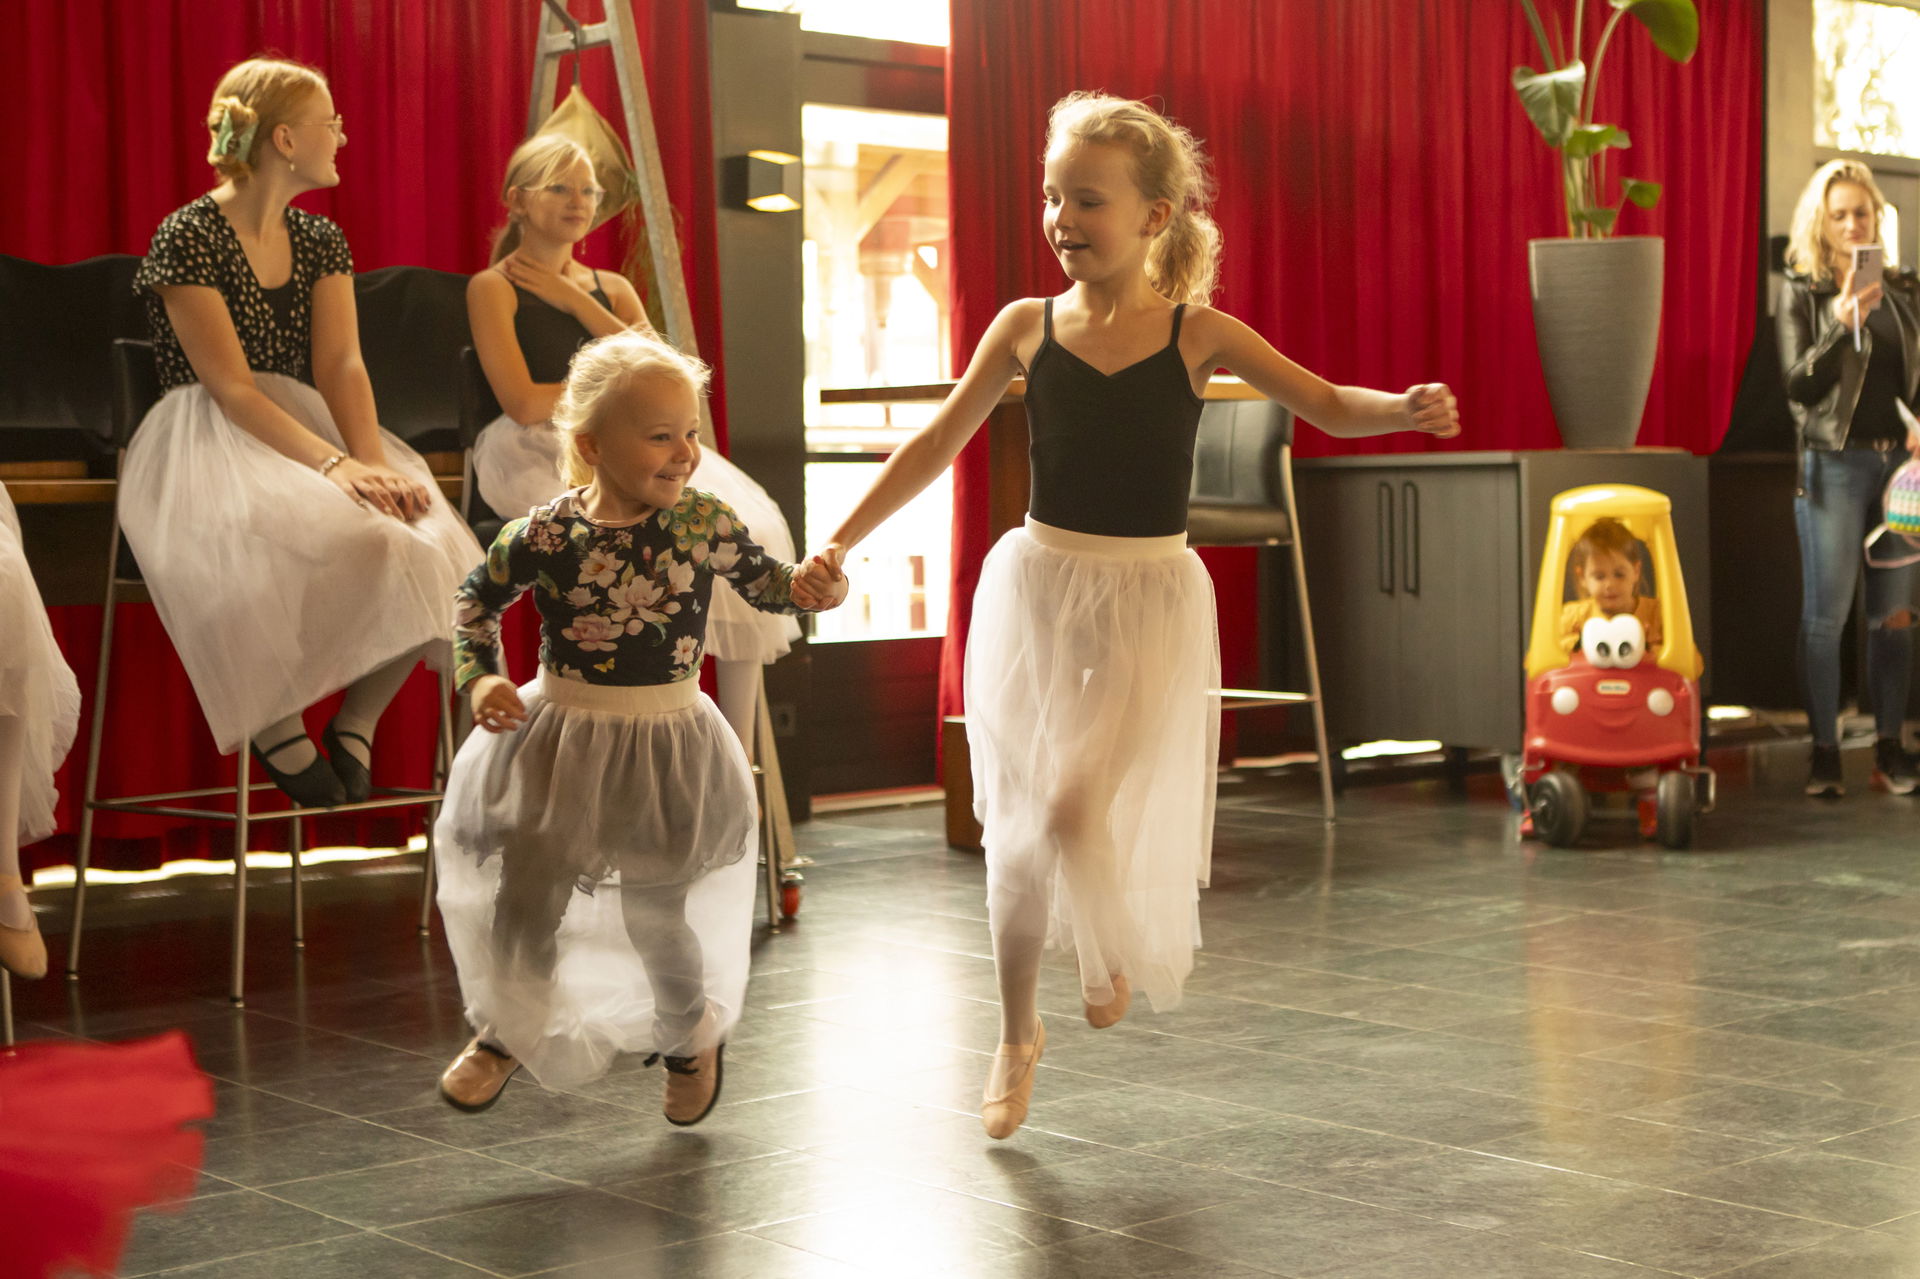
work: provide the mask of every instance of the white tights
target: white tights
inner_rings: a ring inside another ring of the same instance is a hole
[[[17,716],[0,716],[0,878],[21,876],[19,852],[21,776],[24,762],[25,726]],[[0,924],[12,928],[27,928],[32,922],[31,909],[23,893],[0,893]]]

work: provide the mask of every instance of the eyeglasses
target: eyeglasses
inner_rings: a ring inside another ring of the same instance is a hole
[[[604,199],[607,193],[604,189],[591,185],[577,189],[569,185],[561,183],[553,183],[542,186],[521,188],[535,193],[542,194],[561,200],[570,200],[576,194],[580,194],[590,202],[597,205]]]
[[[344,115],[337,114],[332,117],[323,120],[298,122],[304,124],[319,124],[328,127],[339,137],[344,137]]]

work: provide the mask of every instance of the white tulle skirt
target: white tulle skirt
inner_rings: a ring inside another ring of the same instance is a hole
[[[545,672],[520,690],[529,715],[517,731],[471,734],[457,755],[435,834],[438,898],[471,1024],[522,1062],[541,1083],[564,1088],[599,1076],[622,1051],[684,1056],[711,1046],[691,1037],[706,1000],[718,1013],[702,1032],[724,1041],[744,1005],[755,889],[755,804],[749,767],[737,738],[694,680],[626,689],[565,680]],[[672,1015],[658,1004],[692,987],[695,1000],[682,997]]]
[[[43,603],[25,557],[18,516],[4,486],[0,484],[0,717],[18,717],[24,728],[18,836],[22,845],[42,839],[54,831],[55,774],[74,741],[81,704],[78,686],[55,641]]]
[[[421,651],[436,668],[449,662],[453,591],[484,554],[455,508],[442,498],[421,456],[390,432],[381,432],[388,465],[430,486],[434,505],[408,524],[360,506],[317,471],[277,452],[229,420],[203,385],[194,383],[170,390],[143,420],[128,451],[120,485],[119,516],[164,625],[189,674],[219,750],[233,752],[242,739],[408,652]],[[255,372],[254,381],[265,394],[315,434],[342,450],[345,446],[321,395],[312,387],[283,375]]]
[[[1161,1011],[1177,1004],[1199,940],[1198,893],[1209,877],[1219,726],[1220,663],[1212,579],[1182,538],[1109,538],[1061,530],[1031,520],[1002,537],[985,560],[975,599],[965,661],[966,716],[977,815],[984,825],[991,911],[1015,913],[1011,898],[1039,892],[1048,904],[1047,944],[1075,950],[1088,1000],[1103,1004],[1113,996],[1109,974],[1121,973]]]
[[[790,615],[765,613],[748,606],[725,580],[715,580],[707,627],[706,653],[719,660],[770,663],[785,655],[802,632],[798,620]],[[794,538],[778,505],[755,480],[715,450],[706,450],[690,483],[715,494],[735,510],[749,535],[773,557],[789,563],[797,559]]]
[[[518,519],[534,508],[549,502],[567,489],[561,474],[562,442],[559,431],[547,422],[524,426],[505,413],[483,428],[475,442],[472,457],[476,487],[485,504],[504,520]]]

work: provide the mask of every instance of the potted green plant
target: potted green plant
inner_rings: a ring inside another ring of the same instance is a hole
[[[1614,236],[1621,211],[1629,206],[1650,210],[1661,197],[1661,185],[1645,178],[1620,176],[1616,188],[1602,182],[1610,158],[1632,145],[1625,128],[1594,120],[1599,75],[1610,43],[1625,19],[1636,21],[1660,51],[1677,62],[1690,61],[1698,46],[1699,18],[1693,0],[1605,0],[1611,11],[1586,57],[1581,49],[1590,34],[1586,0],[1572,0],[1571,27],[1563,33],[1557,11],[1544,22],[1534,0],[1520,0],[1546,69],[1523,66],[1513,71],[1513,84],[1528,117],[1558,158],[1567,235],[1529,241],[1531,287],[1537,338],[1555,417],[1564,443],[1571,448],[1631,448],[1643,414],[1658,341],[1665,245],[1658,236]]]

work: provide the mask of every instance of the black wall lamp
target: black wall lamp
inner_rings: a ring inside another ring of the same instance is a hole
[[[765,212],[783,212],[801,209],[802,167],[798,157],[787,153],[768,150],[754,150],[745,154],[726,157],[724,162],[725,202],[730,206]]]

